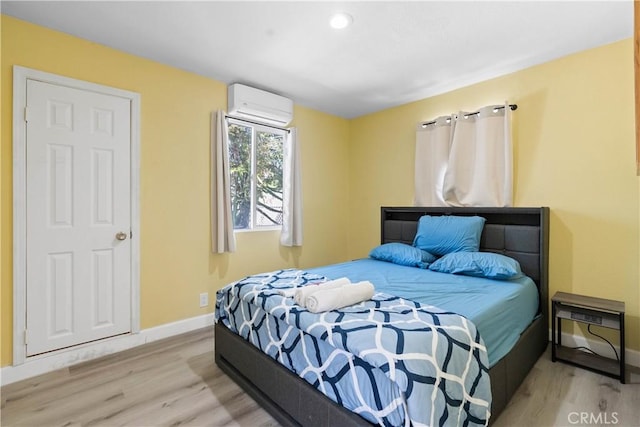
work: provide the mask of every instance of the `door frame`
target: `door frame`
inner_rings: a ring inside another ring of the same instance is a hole
[[[26,357],[26,312],[27,308],[26,283],[26,212],[26,120],[27,80],[33,80],[71,88],[129,99],[131,105],[130,154],[131,179],[130,183],[131,229],[131,333],[138,333],[140,329],[140,188],[140,94],[133,92],[53,74],[20,66],[14,65],[13,70],[13,365],[20,365],[30,360],[48,356],[65,350],[57,350],[41,355]],[[111,338],[104,338],[102,342]]]

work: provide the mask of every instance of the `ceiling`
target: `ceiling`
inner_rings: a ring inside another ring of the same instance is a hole
[[[633,33],[633,1],[496,1],[387,1],[326,2],[322,1],[206,1],[110,1],[3,1],[0,5],[2,13],[227,83],[239,82],[290,97],[299,104],[346,118],[351,118],[431,96],[521,69],[575,52],[630,37]],[[353,15],[353,25],[343,30],[329,28],[328,19],[337,10]]]

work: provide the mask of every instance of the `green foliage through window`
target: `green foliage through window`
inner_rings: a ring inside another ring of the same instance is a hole
[[[232,212],[235,229],[252,229],[282,225],[283,187],[283,146],[286,132],[257,125],[251,125],[231,120],[229,126],[229,150]]]

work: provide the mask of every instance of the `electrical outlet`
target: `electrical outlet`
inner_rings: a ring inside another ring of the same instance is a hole
[[[208,306],[209,302],[208,301],[208,293],[204,292],[206,293],[202,293],[199,295],[200,307],[204,307]]]

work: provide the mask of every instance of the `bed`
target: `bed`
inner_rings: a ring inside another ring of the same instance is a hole
[[[536,361],[544,351],[548,342],[548,255],[549,213],[548,208],[450,208],[382,207],[381,212],[381,243],[401,242],[411,244],[415,236],[419,220],[423,215],[438,216],[445,215],[468,216],[478,215],[485,219],[480,245],[480,251],[504,254],[518,261],[524,274],[530,278],[535,285],[539,301],[532,320],[502,354],[493,355],[492,363],[486,363],[492,399],[490,405],[491,419],[495,420]],[[218,366],[279,421],[283,425],[324,425],[328,426],[371,425],[371,420],[367,420],[331,400],[299,376],[293,373],[249,342],[230,330],[221,321],[215,324],[215,359]],[[327,273],[340,274],[344,268],[349,268],[348,263],[316,269],[310,269],[310,273],[328,277]],[[452,418],[443,423],[453,424]],[[370,269],[365,264],[363,271]],[[387,420],[386,424],[396,424]]]

